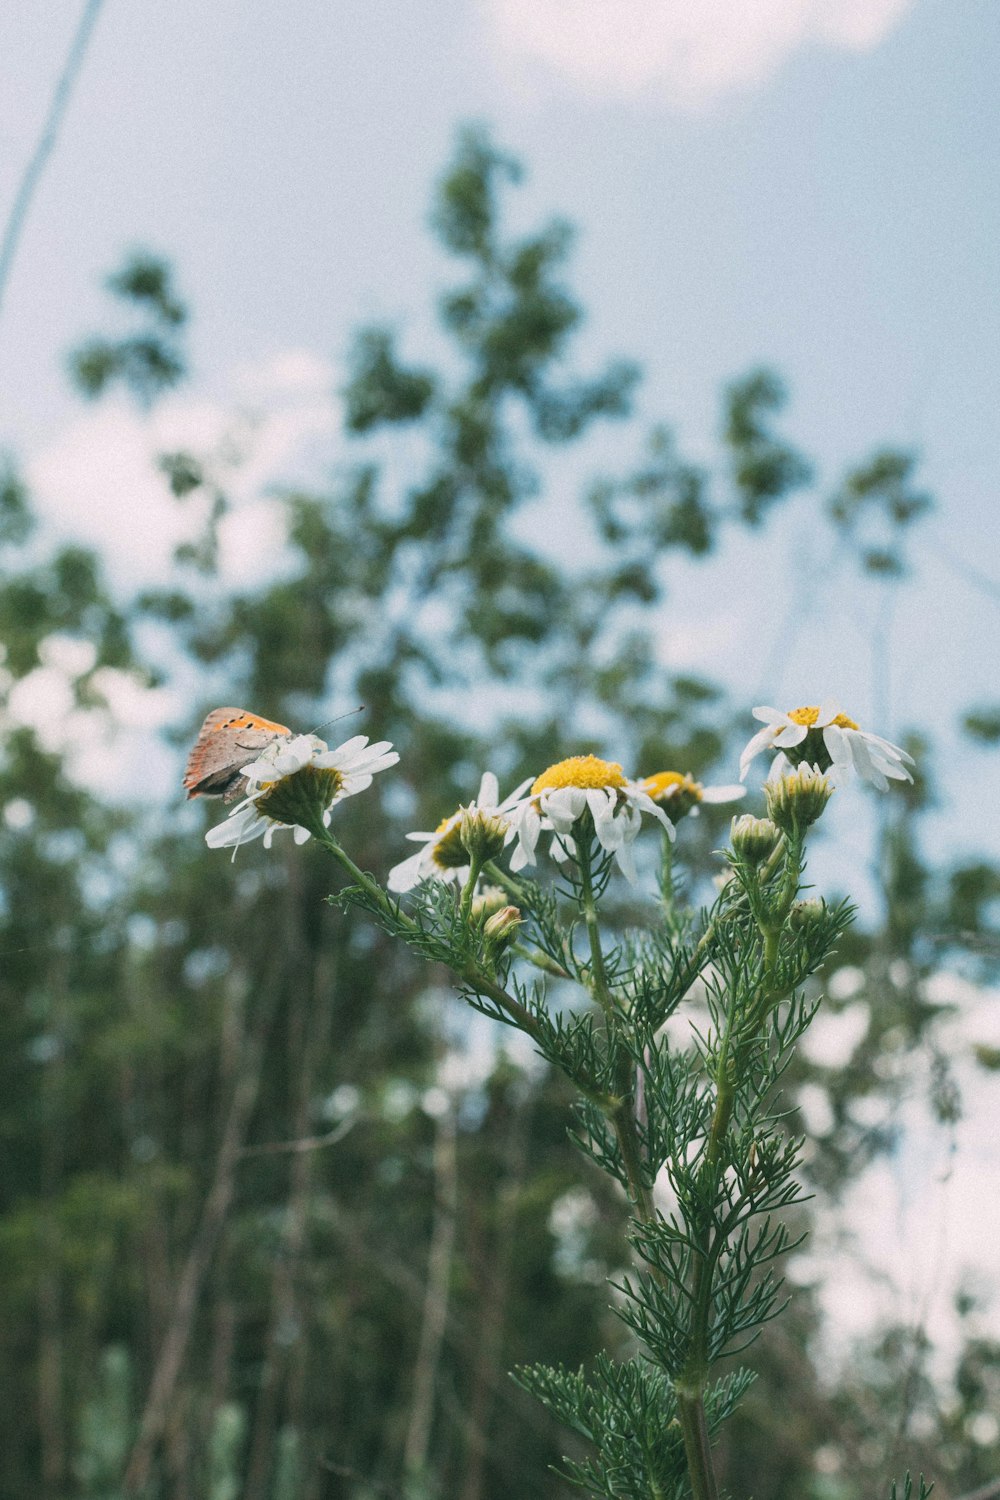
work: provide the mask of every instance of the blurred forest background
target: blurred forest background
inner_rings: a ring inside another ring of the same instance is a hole
[[[575,1365],[628,1337],[608,1308],[623,1209],[567,1141],[567,1090],[544,1066],[476,1019],[362,919],[325,903],[336,877],[317,848],[248,846],[233,863],[203,846],[204,809],[96,796],[4,705],[0,838],[0,1497],[4,1500],[383,1500],[561,1500],[570,1492],[546,1470],[568,1441],[507,1377],[514,1363],[545,1358]],[[323,733],[392,739],[400,768],[338,811],[338,832],[358,863],[382,876],[403,855],[406,830],[433,827],[496,769],[503,789],[565,755],[593,749],[644,775],[668,767],[727,782],[752,721],[715,683],[664,668],[656,642],[679,570],[700,568],[710,614],[714,557],[730,535],[763,530],[791,496],[888,597],[908,587],[907,543],[932,506],[910,451],[863,453],[831,492],[784,429],[782,380],[770,370],[749,371],[722,390],[719,452],[712,467],[686,461],[665,426],[643,433],[629,420],[637,368],[574,369],[572,336],[580,321],[564,224],[514,229],[518,168],[483,132],[467,131],[433,194],[432,231],[453,262],[452,286],[437,300],[438,342],[422,354],[403,352],[391,327],[363,327],[352,346],[343,410],[355,461],[305,487],[266,473],[258,488],[279,500],[285,535],[271,580],[235,591],[219,578],[218,549],[238,454],[180,447],[157,455],[163,485],[199,524],[162,588],[120,598],[92,551],[40,543],[33,499],[11,454],[1,480],[3,702],[37,671],[63,674],[77,709],[112,720],[116,683],[197,685],[170,734],[178,760],[208,708],[230,701],[305,730],[361,703],[365,712]],[[920,1086],[946,1140],[962,1105],[939,1028],[955,1014],[937,979],[958,974],[969,1010],[999,964],[1000,865],[990,858],[930,864],[921,832],[940,770],[928,740],[912,733],[920,779],[877,805],[871,861],[878,888],[827,977],[830,1014],[851,1013],[852,1043],[835,1065],[807,1051],[787,1088],[810,1135],[810,1215],[831,1217],[868,1164],[898,1147],[897,1102]],[[920,1320],[882,1323],[846,1358],[832,1354],[818,1279],[806,1276],[753,1356],[762,1374],[725,1439],[726,1489],[763,1500],[861,1500],[890,1472],[922,1466],[948,1500],[1000,1476],[1000,1347],[981,1319],[988,1288],[948,1286],[961,1338],[943,1367]],[[108,320],[71,353],[72,381],[89,401],[123,398],[149,409],[187,378],[183,267],[137,251],[109,277]],[[575,443],[605,423],[622,425],[636,454],[628,473],[580,478]],[[695,903],[705,896],[727,810],[710,808],[679,830]],[[986,752],[1000,741],[1000,709],[971,704],[965,731]],[[970,1043],[963,1064],[996,1071],[1000,1052]]]

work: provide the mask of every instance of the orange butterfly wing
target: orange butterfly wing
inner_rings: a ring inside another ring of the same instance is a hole
[[[242,769],[256,759],[263,749],[275,739],[291,733],[288,727],[236,707],[220,707],[208,714],[200,730],[187,762],[183,783],[189,798],[200,795],[231,797],[239,794]]]

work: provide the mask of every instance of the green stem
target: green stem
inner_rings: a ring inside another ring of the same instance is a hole
[[[673,862],[673,842],[665,830],[661,834],[661,853],[660,884],[661,900],[667,917],[672,920],[676,916],[674,899],[672,870]]]
[[[525,889],[524,884],[494,861],[490,860],[483,866],[483,873],[490,881],[498,886],[511,896],[517,904],[522,905],[525,899]]]
[[[356,884],[363,889],[381,913],[395,925],[414,938],[421,936],[419,926],[389,898],[376,881],[357,866],[329,830],[320,824],[311,830],[316,838],[334,856]],[[535,1018],[526,1007],[474,963],[469,962],[459,967],[453,966],[453,973],[471,988],[492,1000],[503,1014],[541,1046],[544,1040],[542,1032]]]
[[[582,835],[577,838],[578,864],[581,888],[581,903],[588,936],[591,958],[589,987],[592,995],[600,1006],[610,1035],[615,1026],[616,1012],[605,967],[596,902],[594,893],[591,862],[591,844]]]
[[[616,1099],[608,1113],[624,1165],[629,1195],[637,1217],[645,1223],[655,1222],[656,1215],[651,1193],[645,1184],[637,1123],[633,1105],[634,1081],[631,1055],[618,1041],[619,1015],[613,999],[605,965],[593,881],[591,860],[592,844],[578,837],[577,842],[582,907],[590,946],[590,991],[604,1013],[609,1049],[616,1055],[615,1070]]]
[[[759,881],[762,889],[776,871],[787,847],[786,840],[783,835],[759,872]],[[713,918],[706,928],[695,949],[692,967],[695,967],[713,940],[717,929],[719,918]],[[741,892],[733,907],[749,902],[745,892]]]
[[[711,1450],[704,1405],[702,1384],[697,1389],[691,1390],[681,1386],[676,1387],[678,1410],[692,1490],[693,1500],[718,1500],[719,1493],[711,1457]]]
[[[511,951],[543,972],[555,978],[568,980],[572,977],[568,971],[548,955],[537,948],[514,942],[511,946]]]
[[[695,1500],[719,1500],[704,1404],[709,1371],[708,1330],[711,1316],[713,1281],[720,1246],[712,1244],[711,1226],[706,1226],[694,1271],[692,1290],[691,1348],[685,1371],[675,1385],[688,1468]],[[735,1104],[735,1090],[729,1075],[729,1057],[734,1017],[730,1008],[720,1046],[715,1070],[716,1099],[706,1144],[703,1170],[709,1181],[706,1185],[713,1201],[716,1194],[723,1147]]]
[[[464,926],[468,926],[476,886],[482,871],[482,863],[470,858],[469,874],[462,889],[459,912],[460,918]]]

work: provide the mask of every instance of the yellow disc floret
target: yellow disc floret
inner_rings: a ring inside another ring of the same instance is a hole
[[[819,713],[819,706],[804,706],[793,710],[788,713],[787,717],[797,724],[809,728],[815,726]],[[845,729],[858,730],[859,726],[854,720],[841,712],[831,722],[834,726]]]
[[[542,792],[572,787],[581,788],[625,788],[626,780],[621,764],[603,760],[591,755],[570,757],[548,768],[533,782],[531,794],[536,795]]]

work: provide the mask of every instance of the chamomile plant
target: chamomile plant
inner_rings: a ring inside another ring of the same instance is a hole
[[[755,1377],[741,1357],[784,1304],[781,1260],[796,1243],[788,1212],[803,1196],[797,1175],[801,1143],[789,1129],[780,1080],[820,1002],[808,985],[852,920],[850,904],[802,898],[808,837],[835,794],[849,766],[880,789],[909,776],[906,754],[827,705],[790,712],[754,710],[764,725],[744,751],[742,773],[761,750],[776,753],[759,813],[741,810],[731,821],[727,847],[719,853],[719,895],[706,912],[677,911],[670,872],[684,819],[704,805],[742,799],[743,785],[707,787],[677,770],[630,777],[618,762],[583,754],[557,762],[503,796],[497,777],[487,771],[468,806],[447,810],[434,831],[411,834],[418,851],[392,866],[387,888],[357,866],[336,836],[338,798],[364,789],[395,757],[387,745],[353,742],[334,757],[269,750],[265,773],[242,767],[247,793],[232,822],[276,821],[304,828],[334,856],[349,882],[331,901],[360,907],[420,957],[451,969],[461,999],[501,1024],[521,1030],[573,1086],[577,1097],[569,1134],[581,1152],[619,1186],[628,1266],[616,1287],[615,1310],[634,1335],[636,1356],[622,1361],[602,1356],[588,1372],[547,1365],[517,1369],[513,1377],[585,1441],[562,1471],[584,1493],[627,1500],[719,1500],[713,1439]],[[622,877],[633,889],[634,931],[611,932],[606,893]]]

